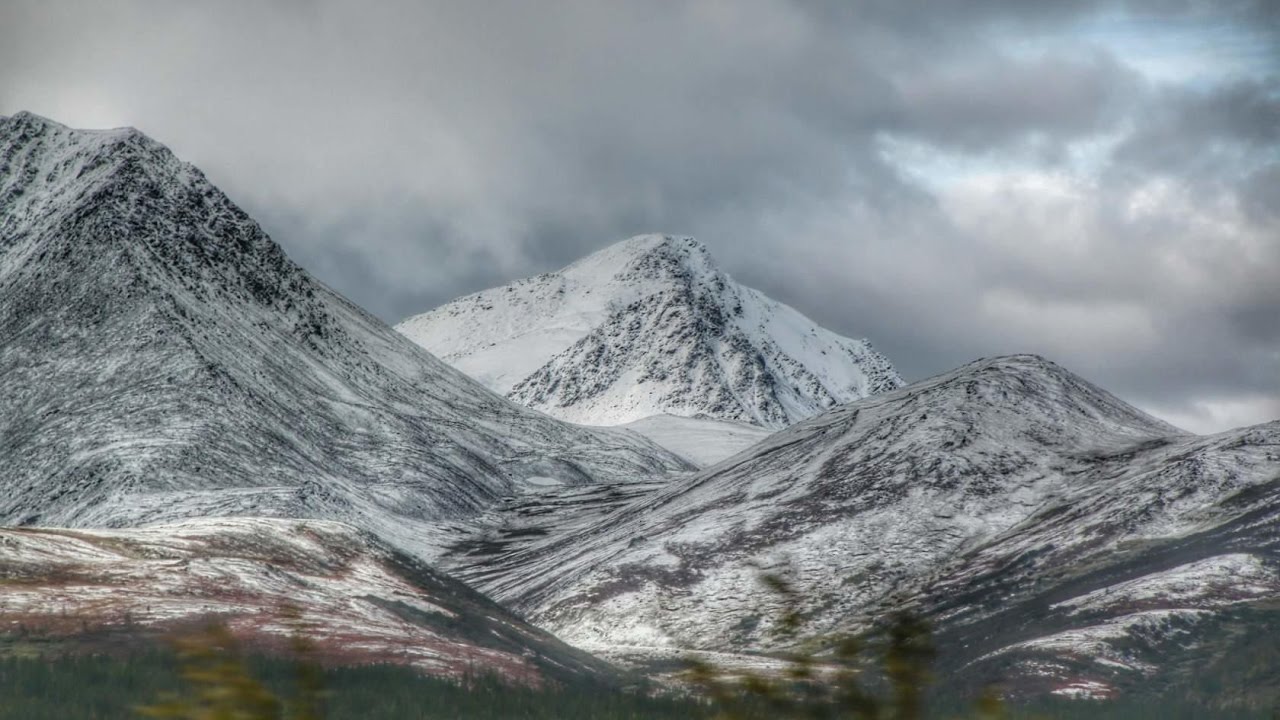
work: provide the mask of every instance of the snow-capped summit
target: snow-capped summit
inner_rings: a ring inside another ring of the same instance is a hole
[[[864,340],[848,339],[820,327],[797,311],[735,281],[717,266],[704,245],[689,237],[644,234],[603,249],[560,270],[467,296],[401,323],[396,328],[433,353],[513,400],[574,423],[615,426],[662,414],[732,421],[774,429],[784,427],[832,406],[898,387],[903,382],[890,363]]]
[[[26,113],[0,120],[0,469],[0,524],[117,526],[196,516],[261,515],[342,519],[414,548],[443,520],[471,515],[529,482],[574,484],[643,477],[688,466],[634,433],[577,428],[511,403],[446,365],[306,274],[258,226],[199,172],[136,130],[81,131]]]

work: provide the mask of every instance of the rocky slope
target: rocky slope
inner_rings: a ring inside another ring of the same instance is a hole
[[[301,633],[314,645],[317,659],[333,664],[406,664],[433,675],[459,678],[480,668],[528,685],[554,680],[608,677],[607,666],[530,626],[471,589],[416,562],[351,527],[332,522],[249,519],[189,520],[141,529],[97,531],[0,527],[0,651],[15,643],[24,651],[78,648],[97,651],[143,646],[168,634],[194,630],[216,619],[257,649],[267,652],[287,651],[290,637]]]
[[[898,387],[902,381],[888,361],[863,340],[853,340],[825,330],[792,309],[736,282],[715,264],[704,246],[691,238],[645,235],[611,246],[560,270],[468,296],[398,324],[397,329],[438,356],[511,399],[565,420],[590,425],[616,425],[662,415],[710,418],[779,429],[832,406]]]
[[[0,120],[0,368],[6,391],[0,394],[0,523],[122,527],[195,516],[255,515],[326,518],[352,522],[406,548],[425,550],[448,521],[472,516],[531,482],[553,481],[570,485],[645,479],[688,465],[635,434],[574,427],[510,403],[428,354],[296,267],[257,225],[192,167],[134,129],[80,132],[26,113]]]
[[[1178,618],[1208,617],[1238,602],[1277,601],[1276,526],[1280,506],[1273,488],[1280,479],[1280,423],[1203,438],[1170,428],[1041,358],[1021,356],[986,360],[899,390],[843,406],[772,436],[743,454],[638,500],[601,505],[595,519],[560,525],[553,503],[512,518],[493,546],[463,543],[451,563],[460,575],[575,645],[616,655],[668,657],[689,648],[752,654],[778,647],[770,626],[782,607],[758,583],[765,569],[789,574],[803,601],[810,634],[822,636],[862,627],[871,619],[912,604],[936,621],[949,666],[975,678],[1012,657],[1019,671],[1002,673],[1027,689],[1105,694],[1119,687],[1116,647],[1139,635],[1151,642],[1149,610],[1174,611]],[[1145,679],[1181,652],[1175,641],[1130,668]]]

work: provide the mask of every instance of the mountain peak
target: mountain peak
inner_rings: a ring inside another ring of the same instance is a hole
[[[777,429],[815,414],[828,407],[899,386],[902,380],[887,361],[864,340],[849,339],[821,328],[795,310],[735,282],[717,266],[706,246],[691,237],[652,234],[636,236],[598,251],[560,270],[468,296],[401,323],[398,328],[416,342],[509,398],[571,422],[606,425],[623,424],[658,415],[711,418]]]
[[[1089,437],[1117,438],[1120,443],[1157,437],[1184,436],[1188,433],[1145,413],[1054,362],[1036,354],[1018,354],[978,359],[953,370],[914,384],[903,390],[919,398],[925,398],[941,412],[955,412],[962,422],[1016,425],[1026,428],[1040,426],[1046,429],[1045,441],[1050,444],[1062,442],[1083,443]]]
[[[27,111],[20,111],[10,116],[0,116],[0,141],[12,152],[15,145],[19,147],[34,140],[43,139],[54,149],[60,148],[65,152],[91,148],[96,150],[117,149],[121,146],[147,147],[167,152],[163,145],[133,127],[123,127],[100,129],[86,129],[72,128],[40,115]]]
[[[25,110],[14,113],[10,116],[0,116],[0,128],[8,129],[27,129],[41,132],[53,129],[71,130],[70,128],[38,114]]]
[[[1079,378],[1058,364],[1038,354],[1021,353],[978,358],[937,377],[955,377],[987,384],[997,384],[1011,382],[1024,384],[1050,382],[1063,378]]]
[[[656,233],[647,233],[633,236],[596,252],[592,255],[613,252],[624,252],[637,256],[656,251],[670,252],[675,251],[681,251],[703,253],[707,252],[705,245],[692,236],[686,236]]]
[[[141,221],[140,205],[164,203],[184,194],[194,193],[210,202],[219,194],[195,168],[177,159],[168,148],[132,127],[98,130],[74,129],[26,111],[0,119],[0,226],[0,248],[19,239],[47,235],[67,236],[72,233],[32,232],[37,224],[47,229],[69,219],[82,223],[91,221],[89,217],[116,216],[118,226],[124,223],[126,215],[134,215],[128,222]],[[127,233],[94,232],[98,241],[117,236],[128,240]]]
[[[656,255],[674,258],[685,264],[706,266],[714,264],[708,249],[703,243],[691,236],[648,234],[635,236],[612,247],[631,253],[637,258]],[[601,252],[608,252],[607,248]]]
[[[577,262],[589,262],[593,258],[612,255],[636,257],[655,252],[677,252],[707,254],[705,245],[692,236],[686,236],[656,233],[647,233],[633,236],[596,251]]]
[[[706,276],[720,273],[706,246],[693,237],[657,234],[645,234],[632,237],[599,250],[576,261],[555,274],[559,275],[581,284],[632,283],[647,280],[666,280],[683,275]]]
[[[102,263],[107,271],[76,276],[67,292],[74,298],[89,295],[89,284],[114,297],[121,287],[182,287],[185,302],[209,302],[213,295],[232,296],[264,306],[292,305],[291,316],[302,335],[326,324],[325,312],[309,298],[297,298],[311,283],[259,226],[192,166],[178,159],[165,145],[134,129],[77,130],[28,112],[0,121],[0,290],[27,281],[48,286],[66,267]]]

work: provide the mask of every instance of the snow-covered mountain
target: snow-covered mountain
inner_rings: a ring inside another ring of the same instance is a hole
[[[294,632],[304,632],[322,662],[353,664],[406,664],[433,675],[459,678],[480,668],[512,681],[529,684],[606,676],[606,665],[528,625],[478,593],[346,525],[331,522],[238,518],[190,520],[140,529],[97,531],[0,527],[0,632],[7,634],[19,627],[26,638],[100,652],[152,644],[168,633],[194,628],[217,617],[236,635],[262,651],[276,651]]]
[[[830,625],[853,614],[905,581],[932,571],[938,561],[973,541],[1008,530],[1068,488],[1070,457],[1084,451],[1115,450],[1180,433],[1051,364],[1030,356],[978,362],[942,376],[840,407],[775,434],[735,458],[666,487],[583,533],[589,542],[572,536],[510,561],[512,574],[529,580],[493,594],[587,645],[642,645],[665,634],[681,645],[710,648],[754,647],[767,638],[766,628],[740,628],[741,617],[755,612],[758,593],[751,591],[760,565],[768,566],[785,556],[814,586],[805,589],[827,602]],[[575,600],[601,586],[614,589],[587,608]],[[874,582],[847,587],[843,579],[861,572]],[[678,584],[663,588],[668,573]]]
[[[864,340],[851,340],[824,329],[794,310],[734,281],[714,263],[706,248],[692,238],[644,235],[613,245],[558,271],[470,295],[399,323],[397,329],[444,360],[518,402],[565,420],[588,425],[617,425],[661,415],[710,418],[779,429],[839,404],[898,387],[903,382],[890,363]]]
[[[935,619],[950,666],[974,672],[997,661],[1039,655],[1006,676],[1036,679],[1049,691],[1093,688],[1100,695],[1122,683],[1113,676],[1134,633],[1153,643],[1151,625],[1172,612],[1179,622],[1209,617],[1240,602],[1276,601],[1280,587],[1280,422],[1210,437],[1191,436],[1142,413],[1053,364],[1029,355],[979,361],[938,377],[844,406],[788,428],[734,458],[637,499],[596,495],[594,517],[558,510],[554,497],[505,516],[502,523],[456,548],[451,567],[462,577],[575,645],[614,656],[669,656],[690,648],[751,653],[776,647],[771,628],[781,606],[758,582],[763,567],[790,574],[815,637],[842,631],[914,604]],[[1181,653],[1175,638],[1132,667],[1140,676]],[[1249,579],[1234,585],[1233,572]]]
[[[376,532],[401,547],[426,547],[432,533],[448,532],[444,520],[466,518],[530,482],[575,484],[642,479],[689,466],[636,434],[620,430],[591,430],[563,423],[507,401],[440,361],[306,274],[249,218],[194,168],[134,129],[83,132],[25,113],[0,120],[0,339],[0,524],[121,527],[196,516],[258,515],[336,519]]]
[[[626,426],[588,429],[515,404],[454,369],[309,277],[199,172],[135,130],[77,131],[22,113],[0,121],[0,523],[81,528],[0,530],[3,610],[49,632],[76,632],[52,612],[60,602],[111,632],[158,627],[214,609],[251,636],[279,631],[278,602],[297,599],[312,620],[352,629],[328,648],[350,648],[446,674],[481,655],[514,679],[593,673],[597,666],[421,563],[435,562],[531,621],[583,648],[618,657],[669,657],[691,648],[754,656],[779,647],[771,628],[781,604],[758,584],[762,568],[789,572],[814,637],[860,627],[894,609],[914,607],[935,622],[944,678],[971,684],[1002,676],[1020,691],[1101,697],[1153,682],[1174,686],[1194,672],[1253,651],[1240,645],[1280,629],[1280,421],[1201,438],[1161,423],[1040,357],[986,359],[907,387],[869,345],[834,335],[728,278],[692,240],[645,235],[608,249],[555,273],[465,298],[401,327],[514,400],[577,422]]]

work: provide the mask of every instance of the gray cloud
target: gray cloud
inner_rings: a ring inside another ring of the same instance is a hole
[[[982,354],[1041,351],[1137,403],[1202,430],[1280,416],[1280,336],[1277,96],[1273,2],[1028,3],[1002,0],[949,4],[876,0],[821,3],[763,0],[734,2],[348,3],[331,0],[202,4],[140,0],[111,4],[21,0],[7,4],[0,27],[0,114],[27,109],[79,126],[137,125],[204,169],[316,275],[390,321],[465,293],[562,265],[587,252],[637,232],[664,231],[699,235],[733,273],[844,333],[871,336],[912,378],[938,372]],[[1200,26],[1239,40],[1204,57],[1222,76],[1178,83],[1142,73],[1142,32],[1165,33],[1194,54]]]
[[[897,88],[902,105],[901,119],[894,127],[895,132],[915,134],[933,143],[968,150],[1006,149],[1025,140],[1043,138],[1056,145],[1067,139],[1080,138],[1114,128],[1143,91],[1141,79],[1106,53],[1096,52],[1075,56],[1042,56],[1020,61],[994,53],[942,65],[901,79]]]
[[[1118,169],[1141,172],[1165,171],[1192,177],[1234,180],[1243,176],[1242,171],[1253,166],[1274,167],[1276,150],[1280,147],[1280,75],[1263,80],[1245,80],[1208,88],[1164,88],[1163,96],[1148,106],[1160,111],[1145,120],[1116,151],[1115,158]]]

